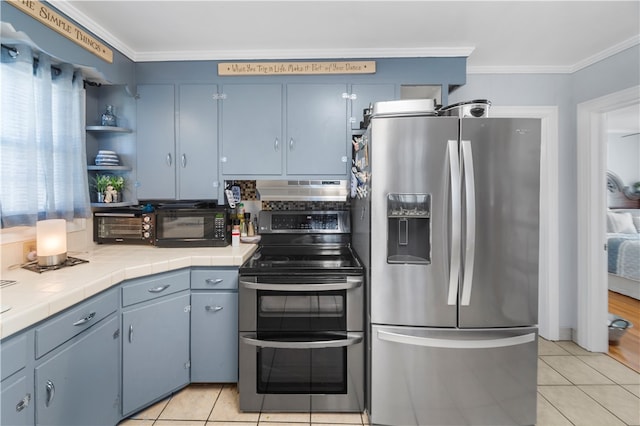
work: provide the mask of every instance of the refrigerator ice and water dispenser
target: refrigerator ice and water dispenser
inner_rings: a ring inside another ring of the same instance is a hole
[[[420,264],[431,264],[430,202],[431,198],[430,194],[387,194],[387,218],[388,223],[387,248],[387,263]]]

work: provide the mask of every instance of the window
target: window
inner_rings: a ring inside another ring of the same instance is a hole
[[[84,94],[82,74],[68,64],[52,66],[50,58],[41,53],[36,60],[30,48],[22,45],[9,47],[3,45],[1,50],[0,77],[1,99],[0,108],[0,220],[2,228],[25,225],[34,225],[37,220],[60,218],[68,220],[91,216],[86,167],[86,153],[84,143]]]

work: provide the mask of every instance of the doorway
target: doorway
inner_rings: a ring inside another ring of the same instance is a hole
[[[606,113],[640,103],[640,85],[579,104],[577,108],[578,211],[577,216],[578,222],[577,303],[578,307],[575,340],[581,346],[590,351],[608,353],[608,331],[607,326],[608,304],[606,245],[606,221],[605,214],[607,206],[606,194],[603,189],[606,185]]]

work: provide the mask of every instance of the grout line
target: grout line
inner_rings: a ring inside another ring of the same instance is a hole
[[[537,392],[538,397],[541,398],[542,398],[550,404],[548,405],[550,405],[557,410],[559,414],[567,420],[571,425],[575,426],[575,425],[563,412],[548,399],[543,396],[540,392]]]

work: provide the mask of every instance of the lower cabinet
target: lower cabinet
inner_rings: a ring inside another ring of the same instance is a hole
[[[191,323],[191,382],[209,382],[226,383],[238,381],[238,292],[201,292],[192,294]]]
[[[34,400],[33,377],[33,367],[31,363],[33,359],[33,351],[28,351],[29,347],[33,348],[33,332],[28,331],[4,340],[0,343],[0,425],[10,425],[15,426],[32,425],[34,421],[34,413],[33,406]]]
[[[189,383],[189,315],[190,293],[186,290],[122,309],[122,415],[129,415],[152,402]]]
[[[0,424],[5,425],[20,426],[33,425],[33,383],[28,380],[28,375],[24,373],[3,381],[0,385],[1,390],[0,395],[1,400],[0,411]]]
[[[116,314],[84,332],[69,342],[59,351],[47,356],[35,369],[35,385],[36,425],[63,425],[68,426],[107,425],[111,426],[117,424],[120,418],[119,405],[119,379],[117,374],[119,363],[119,323]]]

